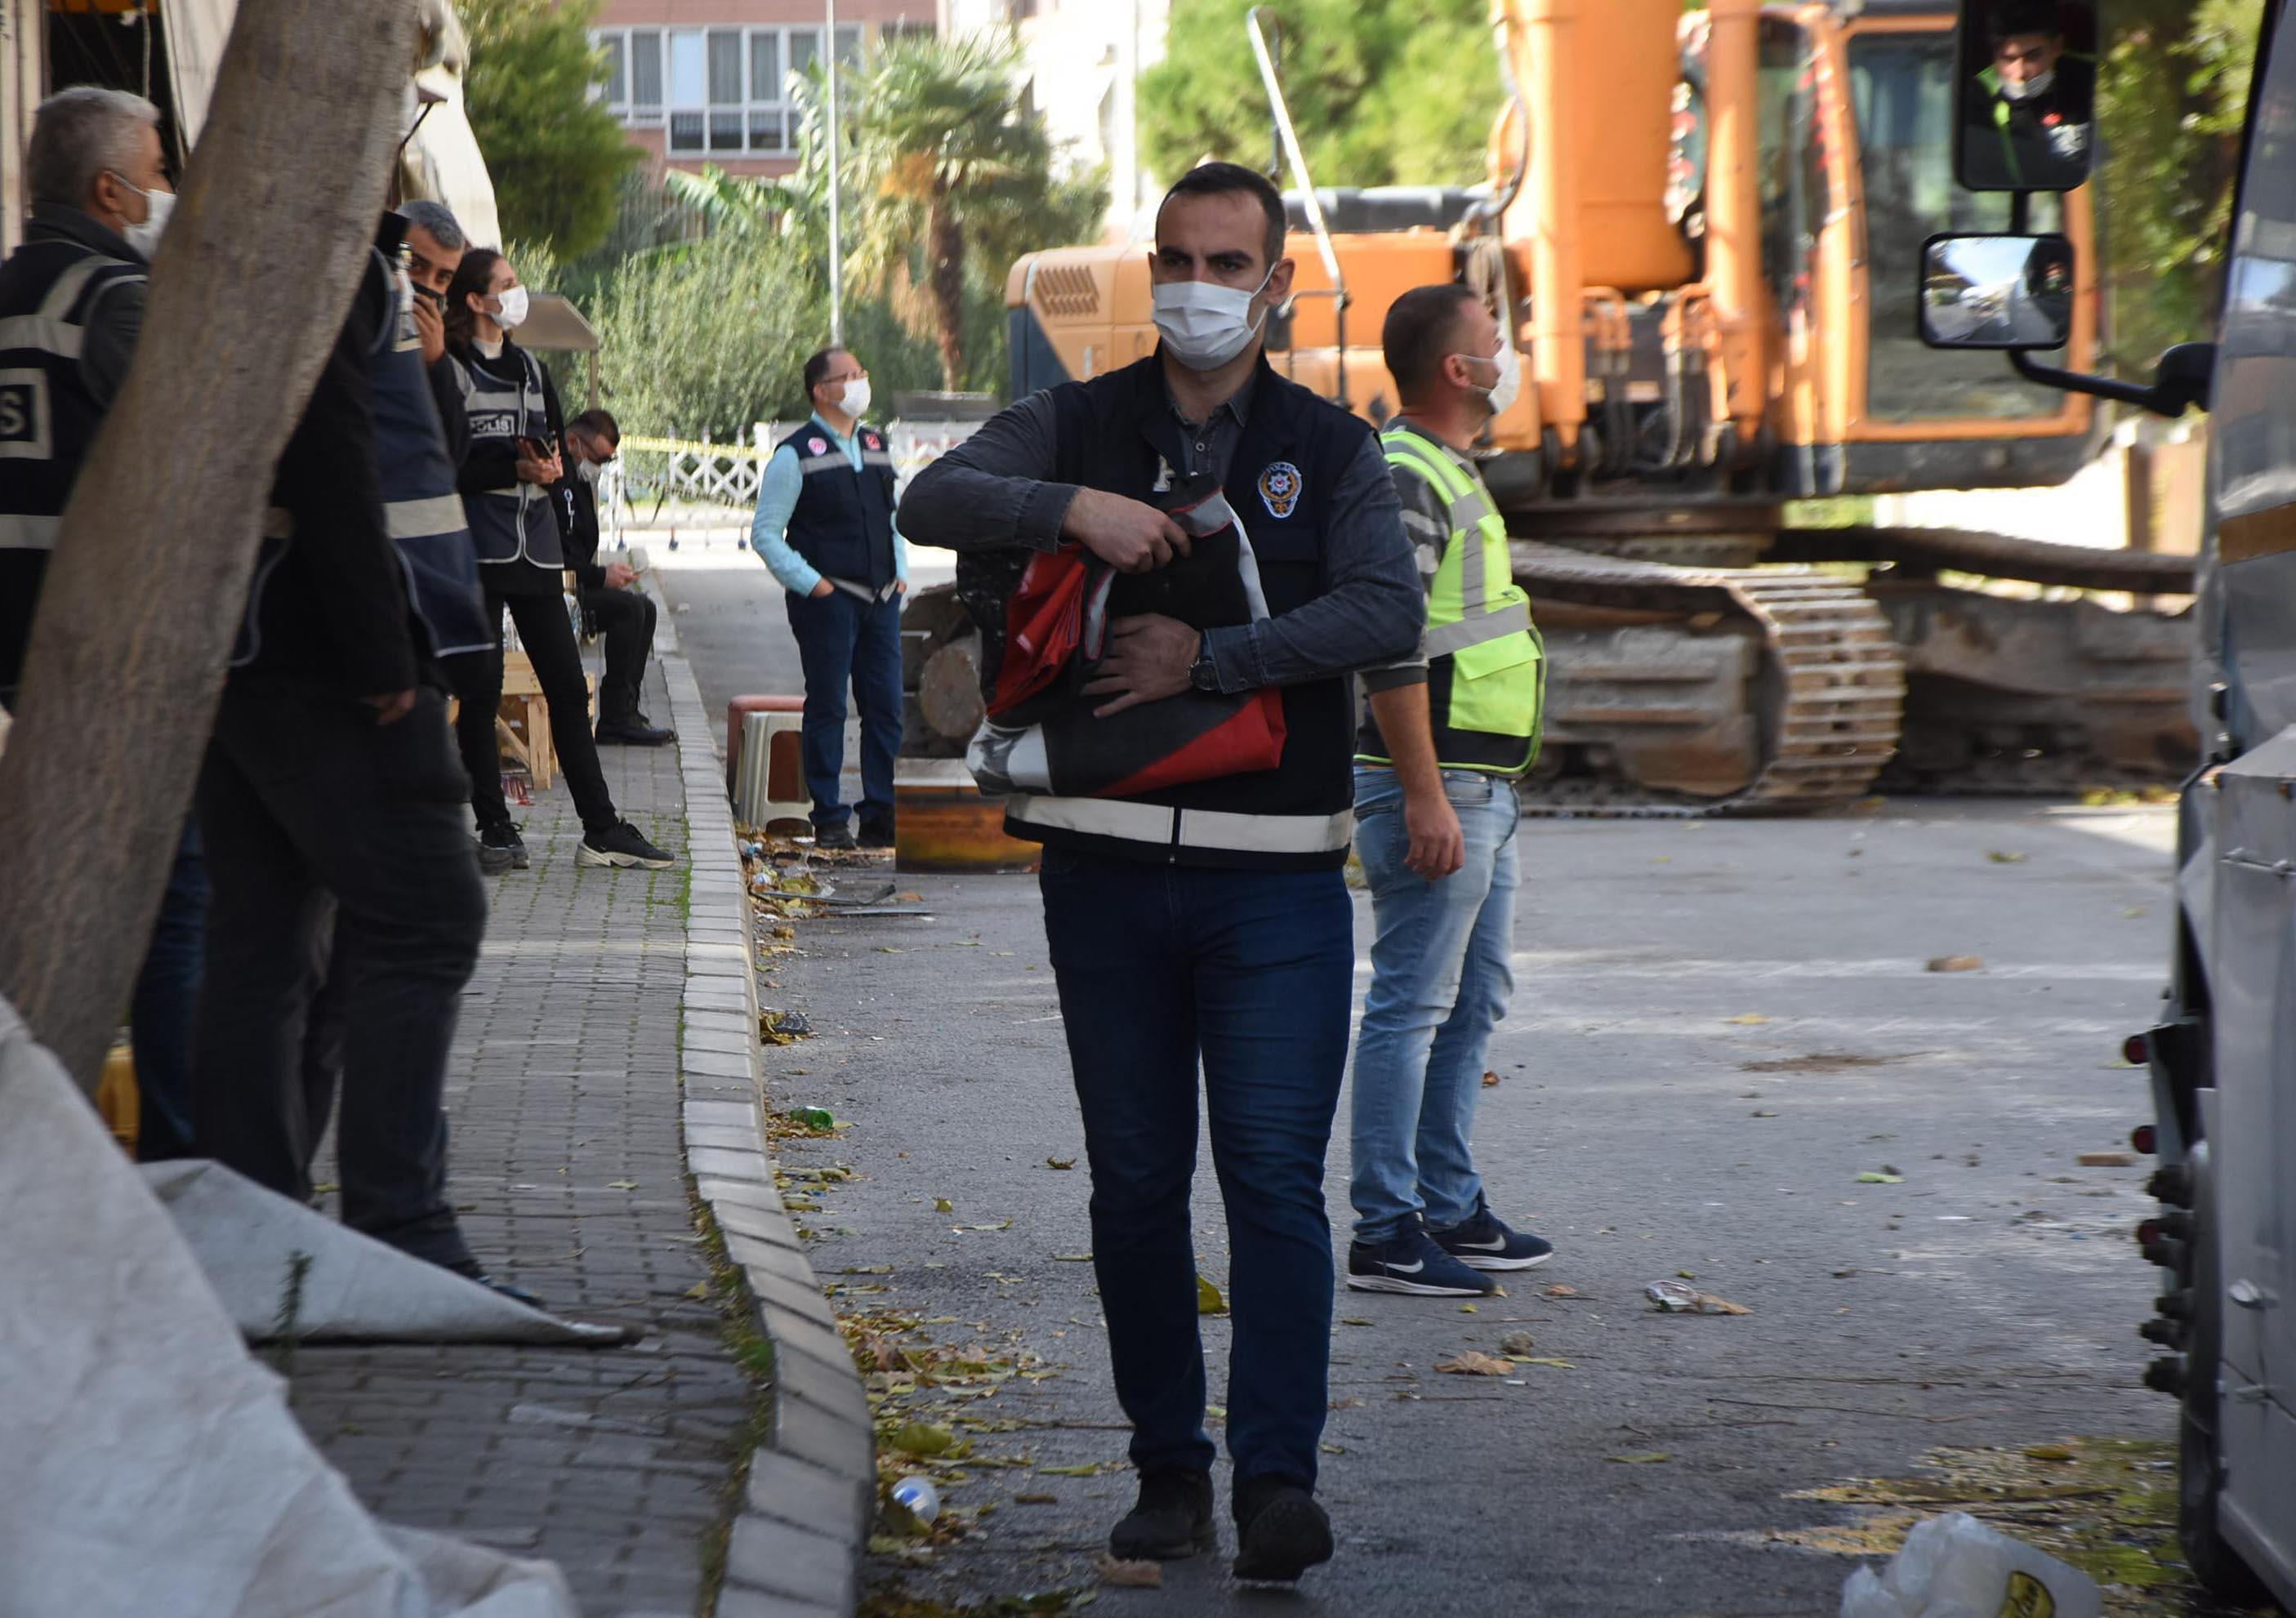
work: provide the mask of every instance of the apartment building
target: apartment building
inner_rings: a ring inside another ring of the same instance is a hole
[[[826,0],[605,0],[592,30],[608,62],[602,99],[655,166],[695,169],[710,163],[734,174],[782,174],[794,168],[798,119],[789,84],[822,58],[826,33]],[[837,46],[842,64],[857,64],[877,39],[909,31],[935,32],[939,0],[837,0]]]
[[[1020,42],[1030,103],[1045,118],[1048,132],[1072,163],[1106,167],[1111,190],[1110,228],[1125,233],[1161,195],[1157,178],[1146,172],[1138,147],[1136,88],[1139,74],[1163,59],[1171,0],[939,0],[942,32],[954,37],[985,29],[1010,29]]]

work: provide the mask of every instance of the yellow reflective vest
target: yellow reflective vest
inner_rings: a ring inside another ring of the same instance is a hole
[[[1423,480],[1442,501],[1449,532],[1430,591],[1423,648],[1429,661],[1429,697],[1438,760],[1443,768],[1515,776],[1527,772],[1538,757],[1543,718],[1545,669],[1543,643],[1531,619],[1527,595],[1512,581],[1505,527],[1479,476],[1453,459],[1439,443],[1399,424],[1390,427],[1380,440],[1389,464]],[[1362,752],[1363,761],[1388,765],[1390,759]]]

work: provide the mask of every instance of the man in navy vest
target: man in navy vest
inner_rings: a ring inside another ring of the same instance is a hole
[[[25,163],[33,203],[24,244],[0,268],[0,707],[13,707],[42,582],[67,500],[103,419],[124,382],[141,332],[148,284],[148,264],[174,199],[164,172],[156,106],[125,91],[81,86],[62,91],[38,107]],[[187,1155],[193,1151],[190,1042],[201,973],[208,883],[197,828],[188,817],[132,1000],[130,1024],[140,1101],[138,1153],[146,1162]]]
[[[907,589],[906,545],[895,524],[895,474],[882,431],[862,422],[871,399],[868,374],[849,350],[828,347],[807,359],[802,376],[815,415],[775,448],[761,475],[751,545],[788,593],[788,618],[799,646],[806,685],[801,753],[819,848],[890,848],[894,840],[893,776],[903,730],[899,600]],[[857,841],[840,790],[848,685],[860,710],[862,793]]]
[[[1313,1496],[1325,1410],[1333,1273],[1323,1167],[1348,1048],[1354,949],[1343,867],[1352,832],[1353,670],[1416,647],[1424,609],[1392,479],[1365,424],[1276,374],[1262,358],[1262,325],[1292,291],[1283,199],[1250,169],[1215,162],[1184,176],[1160,205],[1151,269],[1160,350],[1131,366],[1024,398],[915,478],[906,502],[911,532],[959,553],[959,590],[984,633],[984,670],[992,680],[1001,660],[1004,599],[1032,557],[1073,541],[1114,569],[1110,646],[1078,698],[1102,715],[1152,702],[1206,702],[1268,687],[1281,691],[1284,740],[1277,766],[1123,797],[1013,796],[1007,829],[1046,844],[1041,881],[1048,937],[1091,1162],[1093,1245],[1119,1401],[1132,1422],[1140,1498],[1110,1539],[1119,1557],[1181,1557],[1216,1545],[1189,1193],[1195,1166],[1199,1061],[1230,1232],[1234,1343],[1226,1402],[1239,1579],[1290,1581],[1332,1554],[1330,1523]],[[1169,514],[1223,494],[1248,539],[1267,616],[1226,624],[1196,608],[1217,593],[1211,538],[1197,546]]]

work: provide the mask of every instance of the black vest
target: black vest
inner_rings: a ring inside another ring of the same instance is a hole
[[[1013,799],[1007,826],[1017,836],[1125,857],[1205,866],[1327,869],[1344,864],[1352,827],[1353,681],[1341,676],[1282,688],[1286,741],[1278,768],[1201,782],[1127,800]],[[1365,423],[1275,374],[1261,360],[1253,387],[1250,411],[1221,488],[1252,547],[1271,618],[1295,610],[1324,593],[1328,500],[1372,435]],[[1159,357],[1153,355],[1124,369],[1053,390],[1057,421],[1054,480],[1116,493],[1168,510],[1189,504],[1209,490],[1176,475],[1186,459]],[[1111,617],[1156,612],[1190,622],[1190,561],[1152,573],[1117,577],[1110,603]],[[1174,812],[1148,817],[1119,809],[1118,816],[1156,831],[1144,837],[1131,825],[1111,835],[1094,806],[1104,802]]]
[[[547,447],[552,438],[539,362],[530,353],[506,341],[501,359],[480,364],[478,357],[454,357],[468,420],[471,450],[486,446],[507,456],[521,438]],[[522,562],[555,572],[565,567],[561,537],[546,489],[514,481],[510,487],[463,496],[468,524],[479,562],[492,564]],[[495,371],[517,366],[518,381],[506,381]]]
[[[404,571],[410,604],[423,626],[436,657],[496,648],[499,628],[487,620],[472,539],[412,313],[411,290],[379,251],[373,261],[397,295],[391,316],[384,322],[371,365],[378,477],[387,526]]]
[[[800,494],[786,530],[786,543],[824,577],[862,584],[881,594],[897,577],[893,530],[896,481],[892,460],[881,431],[857,423],[854,434],[862,449],[862,467],[856,472],[847,452],[819,423],[808,421],[778,445],[795,452],[802,477]]]
[[[105,413],[84,383],[79,357],[86,323],[99,300],[123,283],[148,278],[148,266],[106,257],[77,242],[52,239],[29,242],[0,266],[0,697],[11,694],[19,682],[40,587],[71,489]]]

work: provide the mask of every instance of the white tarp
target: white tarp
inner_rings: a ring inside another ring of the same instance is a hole
[[[249,1340],[262,1343],[278,1335],[290,1285],[296,1292],[291,1332],[299,1340],[554,1343],[600,1346],[628,1341],[625,1328],[565,1321],[380,1243],[207,1160],[143,1165],[144,1181],[166,1207],[226,1309]],[[301,1277],[290,1282],[299,1260]]]
[[[448,0],[420,0],[423,45],[433,60],[413,81],[426,96],[437,98],[401,155],[400,178],[405,195],[439,200],[451,209],[472,244],[500,247],[502,240],[494,189],[464,107],[463,83],[469,55],[468,40]],[[184,141],[190,147],[203,128],[226,42],[236,12],[236,0],[166,0],[163,10],[172,86]],[[412,126],[416,109],[411,89],[405,114]]]
[[[146,1618],[156,1614],[234,1614],[241,1618],[573,1618],[575,1605],[555,1568],[379,1525],[302,1433],[285,1405],[283,1383],[253,1359],[187,1244],[53,1056],[30,1040],[12,1008],[0,1000],[0,1618]]]

